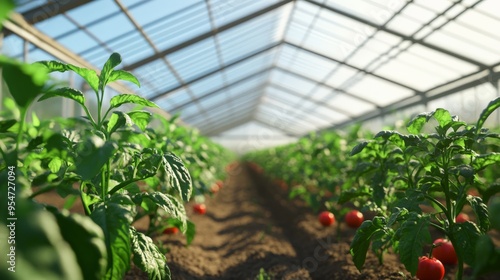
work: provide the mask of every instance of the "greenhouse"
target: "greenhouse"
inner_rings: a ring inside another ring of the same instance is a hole
[[[498,279],[500,274],[500,66],[500,1],[494,0],[124,0],[7,0],[0,2],[0,116],[1,246],[0,279],[459,279]]]

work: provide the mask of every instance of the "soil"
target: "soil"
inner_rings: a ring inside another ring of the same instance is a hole
[[[154,239],[163,243],[167,252],[166,256],[173,280],[196,279],[205,280],[226,279],[255,280],[262,268],[270,278],[263,279],[413,279],[398,259],[396,254],[387,253],[381,266],[375,255],[368,253],[362,273],[357,270],[349,253],[349,245],[355,233],[354,229],[347,228],[344,223],[340,223],[340,230],[338,235],[336,226],[324,228],[318,223],[316,215],[302,201],[288,199],[284,190],[268,181],[265,177],[243,168],[237,172],[233,172],[219,192],[206,201],[207,211],[205,215],[194,214],[191,203],[187,205],[188,216],[196,225],[197,234],[192,244],[187,247],[185,238],[182,234],[157,236]],[[126,276],[126,280],[147,279],[147,275],[134,266]],[[447,274],[445,279],[454,279],[456,267],[446,267]],[[139,230],[148,224],[144,219],[135,225]],[[500,279],[500,273],[481,279]],[[442,237],[433,232],[434,238]],[[500,240],[495,232],[495,241]],[[471,272],[466,268],[466,274]]]
[[[378,279],[413,279],[400,262],[396,254],[386,254],[382,266],[374,254],[368,253],[364,269],[360,273],[353,263],[348,247],[356,231],[340,223],[340,235],[335,226],[325,228],[320,225],[315,214],[302,201],[288,199],[285,191],[273,184],[264,177],[249,170],[243,169],[231,176],[222,190],[206,202],[208,212],[204,215],[195,215],[188,206],[190,219],[197,225],[197,234],[192,244],[188,248],[182,235],[159,237],[169,248],[167,258],[172,274],[172,279],[200,279],[204,280],[221,279],[255,279],[262,268],[273,279]],[[445,279],[454,279],[456,267],[446,267],[447,274]],[[484,279],[500,279],[498,274]],[[433,233],[435,238],[441,237]]]

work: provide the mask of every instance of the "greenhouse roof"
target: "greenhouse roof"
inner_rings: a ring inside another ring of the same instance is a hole
[[[407,0],[224,0],[192,0],[176,1],[146,0],[56,1],[41,0],[37,1],[18,1],[17,12],[42,35],[53,39],[48,46],[33,41],[29,47],[30,54],[39,59],[47,59],[41,54],[33,54],[38,48],[58,59],[64,59],[53,49],[66,48],[66,55],[99,68],[114,51],[123,56],[123,69],[133,72],[143,84],[137,93],[154,101],[163,109],[171,114],[179,113],[184,122],[199,129],[205,135],[228,140],[252,137],[279,142],[297,138],[313,131],[344,126],[415,106],[487,82],[497,82],[500,71],[500,0]],[[23,48],[9,48],[8,40],[29,39],[27,35],[6,26],[4,47],[12,56],[23,57]]]

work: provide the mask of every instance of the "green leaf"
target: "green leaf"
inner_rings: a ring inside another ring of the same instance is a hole
[[[361,152],[370,142],[368,141],[364,141],[360,143],[355,146],[350,153],[350,156],[353,156]]]
[[[190,174],[188,170],[183,163],[181,159],[172,153],[168,153],[163,155],[164,168],[166,173],[167,179],[169,186],[175,188],[181,196],[184,201],[189,201],[192,193],[192,182]]]
[[[121,80],[128,81],[133,83],[140,87],[140,83],[136,77],[132,74],[129,72],[122,70],[113,70],[110,75],[109,79],[108,80],[108,84],[114,81]]]
[[[426,113],[421,113],[415,117],[408,123],[407,128],[408,131],[413,134],[419,134],[421,130],[427,121],[428,119],[428,114]]]
[[[5,217],[0,222],[0,235],[5,243],[2,248],[2,254],[5,254],[0,263],[0,279],[24,280],[27,279],[48,279],[61,280],[70,279],[83,280],[82,271],[77,260],[77,255],[63,237],[55,217],[50,213],[35,203],[30,200],[18,198],[16,202],[15,244],[7,244],[7,239],[3,237],[9,236],[9,228],[6,226],[11,222],[6,222]],[[15,246],[16,267],[14,272],[8,271],[9,263],[5,260],[10,252],[10,246]],[[7,172],[0,172],[0,181],[7,182]],[[7,205],[7,195],[1,195],[0,202],[3,205]]]
[[[3,26],[3,23],[4,21],[9,15],[12,10],[14,10],[15,6],[15,2],[12,0],[4,0],[2,4],[2,9],[0,9],[0,30]]]
[[[48,165],[49,168],[52,173],[58,173],[62,165],[62,161],[59,157],[55,157],[51,159]]]
[[[490,165],[500,163],[500,153],[491,152],[491,153],[483,155],[476,156],[473,160],[472,165],[476,171],[476,172],[485,168]]]
[[[481,235],[478,239],[476,244],[475,253],[476,256],[482,256],[475,259],[475,265],[473,269],[473,278],[471,279],[475,279],[480,275],[491,272],[499,270],[500,260],[500,253],[495,250],[495,246],[490,236],[486,235]]]
[[[35,127],[39,127],[40,125],[40,121],[38,117],[35,112],[32,112],[32,119],[31,121],[33,126]]]
[[[166,259],[164,255],[160,252],[158,248],[153,242],[151,238],[147,236],[140,232],[137,232],[132,226],[130,229],[130,234],[132,238],[132,242],[133,260],[136,265],[142,270],[148,274],[148,279],[152,280],[159,279],[171,279],[170,271],[166,263]]]
[[[483,201],[487,202],[491,199],[490,198],[494,196],[495,194],[500,193],[500,182],[498,183],[492,183],[486,190],[482,191],[480,189],[481,194],[483,198]]]
[[[430,220],[429,216],[423,216],[412,212],[407,220],[404,221],[396,234],[399,238],[399,244],[398,249],[400,257],[400,261],[404,264],[407,270],[414,276],[417,270],[419,257],[422,256],[423,246],[432,242],[431,236],[429,230],[429,226]]]
[[[151,107],[158,107],[156,104],[140,96],[132,94],[119,94],[121,95],[114,96],[110,101],[110,105],[112,108],[116,108],[124,104],[130,103]]]
[[[71,214],[67,211],[59,212],[55,207],[49,207],[48,210],[54,214],[57,220],[62,236],[70,245],[74,252],[77,252],[76,256],[83,273],[84,279],[93,280],[100,280],[105,275],[107,264],[107,255],[106,246],[102,229],[89,218],[78,214]]]
[[[39,102],[50,98],[57,97],[63,97],[71,99],[84,106],[85,106],[85,98],[82,92],[78,90],[72,88],[66,87],[62,87],[64,88],[59,88],[51,91],[45,94],[38,100]]]
[[[110,142],[106,142],[102,146],[97,148],[90,153],[82,157],[81,161],[76,165],[76,173],[81,176],[83,181],[90,180],[99,174],[102,168],[114,154],[116,147],[115,143]]]
[[[57,71],[60,72],[72,71],[77,74],[84,79],[95,92],[98,92],[99,78],[95,70],[78,67],[74,65],[68,64],[58,61],[39,61],[34,64],[40,64],[44,66],[51,72]]]
[[[482,199],[479,197],[468,195],[467,200],[471,206],[476,216],[479,223],[479,227],[483,233],[487,232],[489,230],[490,226],[490,221],[489,216],[488,209],[487,205],[483,203]]]
[[[187,229],[187,218],[185,210],[184,205],[173,196],[168,194],[166,194],[159,192],[152,192],[150,193],[143,193],[139,194],[143,199],[147,198],[154,202],[157,206],[162,208],[164,210],[170,215],[181,222],[180,229],[184,234]]]
[[[188,220],[187,223],[187,229],[185,233],[187,245],[189,246],[192,242],[196,234],[196,225],[192,222]]]
[[[371,242],[372,237],[377,233],[383,231],[385,219],[381,217],[376,217],[372,220],[365,220],[357,230],[355,235],[351,243],[350,248],[350,252],[353,257],[353,261],[358,270],[362,271],[361,270],[365,262],[367,253]]]
[[[8,119],[6,120],[1,120],[0,123],[0,133],[3,133],[8,131],[8,129],[15,125],[17,122],[17,120],[13,119]]]
[[[48,73],[45,68],[37,64],[24,64],[8,58],[0,56],[0,66],[2,69],[2,74],[10,92],[16,103],[20,107],[26,109],[42,91],[44,85],[49,78]]]
[[[109,80],[109,79],[114,68],[120,64],[122,60],[121,56],[117,53],[112,53],[104,65],[100,74],[99,79],[99,84],[101,88],[103,88],[108,84]]]
[[[112,113],[112,114],[107,125],[107,131],[111,134],[113,133],[118,129],[125,126],[132,126],[132,121],[130,117],[126,114],[120,111],[116,111]]]
[[[438,108],[434,113],[434,117],[438,122],[440,126],[441,127],[445,127],[452,121],[452,117],[450,113],[446,110],[441,108]]]
[[[131,249],[130,226],[133,220],[135,206],[132,200],[128,196],[120,194],[114,194],[109,201],[98,203],[95,207],[90,216],[95,223],[100,226],[104,234],[105,238],[108,257],[108,265],[105,278],[104,279],[121,280],[130,267]]]
[[[490,102],[482,112],[483,113],[481,113],[476,125],[476,133],[478,133],[481,129],[487,119],[496,109],[500,107],[500,97],[498,97]]]
[[[148,112],[144,111],[134,111],[127,113],[130,118],[133,122],[135,124],[143,131],[145,131],[146,128],[151,120],[152,114]]]
[[[465,262],[471,266],[475,266],[475,248],[477,240],[481,233],[478,227],[474,223],[467,221],[463,223],[456,223],[452,225],[450,238],[453,242],[454,247],[458,255],[462,256]]]

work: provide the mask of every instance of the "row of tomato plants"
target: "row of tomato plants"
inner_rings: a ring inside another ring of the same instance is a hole
[[[186,215],[185,203],[194,199],[197,208],[203,207],[203,200],[214,191],[213,185],[225,176],[224,167],[234,156],[222,147],[201,136],[193,129],[175,124],[175,118],[167,119],[144,109],[158,106],[149,100],[133,94],[119,94],[109,99],[109,107],[104,108],[107,84],[121,80],[140,86],[139,80],[130,73],[116,68],[121,62],[120,54],[113,53],[106,62],[100,72],[56,61],[43,61],[30,64],[22,63],[0,55],[1,74],[13,99],[5,99],[6,109],[0,119],[0,182],[9,182],[8,186],[2,187],[1,210],[2,236],[7,236],[6,217],[16,218],[14,243],[7,246],[14,254],[1,263],[0,279],[28,279],[36,274],[41,279],[122,279],[130,268],[131,260],[152,279],[171,279],[165,256],[150,237],[174,226],[186,235],[188,245],[194,237],[195,226]],[[61,97],[73,100],[83,109],[84,117],[39,120],[34,112],[30,122],[25,121],[32,103]],[[50,72],[72,71],[81,77],[93,91],[97,100],[97,114],[92,114],[84,93],[51,78]],[[63,209],[37,203],[37,196],[54,190],[67,201]],[[147,233],[136,230],[132,223],[146,216],[150,217],[150,225]],[[85,216],[67,211],[77,199],[82,203]],[[121,110],[125,105],[136,107],[131,110]]]
[[[345,217],[346,222],[353,227],[359,226],[351,244],[351,253],[355,265],[361,270],[370,247],[382,263],[385,252],[391,249],[397,253],[408,271],[422,279],[443,279],[444,267],[439,262],[436,276],[427,268],[422,268],[430,263],[432,268],[436,259],[424,256],[424,250],[430,247],[434,248],[434,255],[440,255],[444,248],[450,248],[456,251],[456,259],[443,259],[445,263],[458,263],[457,279],[462,279],[464,263],[473,267],[473,275],[477,276],[500,266],[500,254],[487,234],[491,227],[500,230],[499,201],[495,196],[500,190],[500,134],[483,127],[486,120],[500,105],[500,98],[489,103],[474,125],[469,125],[441,108],[429,113],[419,114],[407,123],[405,134],[403,126],[373,134],[356,126],[346,133],[332,131],[309,135],[292,144],[248,154],[246,158],[256,172],[269,174],[277,185],[287,190],[290,198],[299,197],[308,203],[314,211],[325,210],[318,216],[322,225],[331,225],[336,217]],[[432,242],[429,227],[433,227],[446,238]],[[464,220],[464,208],[474,213],[474,221]],[[372,213],[373,218],[360,223],[364,219],[359,211]]]

